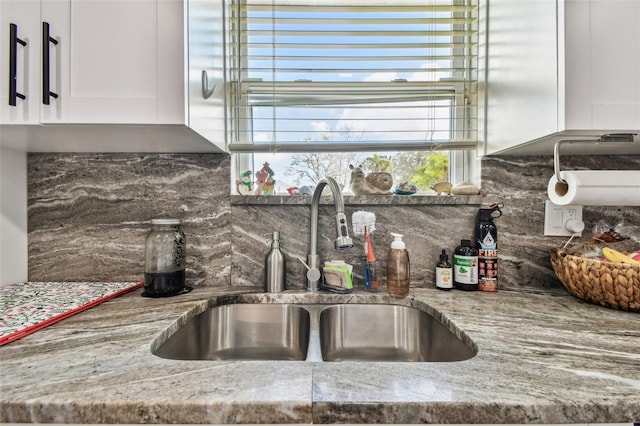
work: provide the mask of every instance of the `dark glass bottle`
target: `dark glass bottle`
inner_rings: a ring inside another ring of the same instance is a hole
[[[454,254],[453,270],[454,276],[454,285],[456,289],[468,291],[474,291],[478,289],[478,252],[470,240],[461,240],[461,244],[455,249]]]
[[[436,265],[435,280],[435,284],[437,289],[444,290],[451,290],[453,287],[453,270],[447,254],[445,249],[442,249],[439,259]]]
[[[480,208],[477,215],[475,230],[475,246],[478,251],[478,289],[482,291],[494,292],[498,290],[498,237],[497,228],[492,218],[501,216],[500,205],[495,204],[487,208]]]

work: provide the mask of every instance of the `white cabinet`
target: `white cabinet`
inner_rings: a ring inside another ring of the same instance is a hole
[[[526,154],[552,154],[554,142],[562,138],[595,137],[604,133],[623,132],[640,133],[640,26],[640,3],[636,0],[571,0],[515,2],[511,0],[491,0],[488,19],[487,107],[486,112],[486,154],[500,153],[509,148],[511,153]],[[640,152],[637,143],[617,148],[616,153]],[[581,144],[580,149],[584,154],[590,149]]]
[[[158,123],[171,124],[184,122],[184,75],[182,66],[184,25],[183,2],[176,0],[137,0],[133,2],[124,0],[17,0],[2,0],[2,32],[6,31],[12,21],[17,21],[20,34],[28,41],[27,46],[18,48],[18,83],[25,92],[25,100],[19,99],[15,107],[8,105],[5,82],[9,80],[6,60],[2,66],[2,93],[3,123]],[[47,79],[54,94],[47,106],[43,98]],[[51,42],[43,39],[44,25],[49,27]],[[3,60],[9,56],[4,51],[10,44],[3,42],[0,56]],[[48,69],[44,68],[47,52],[50,59]]]
[[[1,0],[0,6],[0,123],[32,124],[39,123],[40,88],[41,22],[39,18],[40,14],[40,0]],[[10,88],[12,84],[15,92],[10,95]],[[12,67],[15,74],[9,71]],[[14,36],[9,36],[12,31]]]
[[[636,0],[565,0],[564,34],[564,50],[560,56],[565,62],[560,64],[564,69],[564,103],[564,118],[560,117],[566,129],[621,129],[636,130],[640,129],[640,26],[640,2]]]
[[[60,96],[52,102],[51,108],[43,108],[41,122],[88,123],[156,123],[171,124],[184,122],[183,82],[184,78],[182,65],[184,24],[182,1],[172,0],[42,0],[42,21],[50,23],[52,34],[60,44],[50,46],[52,61],[51,67],[52,89]]]
[[[190,127],[223,150],[225,149],[225,97],[224,60],[225,56],[224,39],[224,13],[222,0],[188,0],[188,35],[188,123]],[[203,95],[203,87],[210,89],[207,95]]]
[[[20,97],[14,102],[10,102],[10,40],[2,38],[0,44],[0,122],[4,136],[0,138],[0,147],[31,151],[85,151],[220,152],[225,148],[224,116],[223,0],[0,0],[2,32],[8,34],[12,23],[17,26],[19,41],[16,45],[16,84]],[[202,71],[208,74],[207,84],[216,88],[206,100],[202,93]],[[52,93],[48,103],[44,100],[48,83]],[[50,41],[43,37],[46,25],[50,30]]]

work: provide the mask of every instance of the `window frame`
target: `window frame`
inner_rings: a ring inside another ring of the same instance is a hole
[[[451,116],[452,126],[456,126],[455,116],[462,115],[465,121],[465,136],[474,131],[478,134],[474,142],[465,141],[460,143],[454,141],[442,142],[424,143],[419,147],[404,148],[400,146],[391,147],[380,143],[368,150],[389,151],[418,151],[449,150],[449,181],[453,183],[463,181],[478,182],[478,160],[476,156],[480,141],[480,106],[477,99],[472,103],[476,109],[475,116],[477,123],[474,130],[469,130],[468,121],[475,119],[469,112],[469,105],[468,96],[479,96],[478,90],[472,90],[470,95],[464,84],[450,84],[452,97],[455,101],[451,108],[453,112]],[[239,98],[243,105],[238,105],[238,99],[228,95],[228,111],[246,111],[247,115],[241,116],[230,114],[227,135],[227,145],[233,157],[232,166],[234,175],[243,170],[257,170],[253,161],[253,152],[277,152],[282,148],[275,144],[257,149],[255,144],[239,144],[237,135],[252,133],[252,110],[248,105],[248,96],[243,96]],[[282,152],[315,152],[317,147],[305,143],[306,149],[286,147]],[[355,150],[347,144],[336,144],[330,149],[322,149],[328,151],[339,151],[350,152]],[[243,55],[227,55],[229,61],[235,60],[248,61],[246,51]],[[239,85],[239,78],[232,79],[227,69],[228,85]],[[482,0],[477,0],[478,26],[481,21],[480,17]],[[475,59],[479,65],[481,55],[480,46]],[[478,85],[480,70],[476,65],[477,78],[474,84]],[[454,68],[467,61],[458,58],[459,64],[453,64]],[[236,69],[245,70],[246,62],[241,66],[236,66]],[[246,43],[240,42],[238,45],[246,49]],[[228,3],[232,0],[225,0],[225,7],[229,7]],[[388,82],[390,88],[395,82]],[[235,92],[232,90],[227,90],[228,94]],[[478,37],[480,37],[480,28],[478,28]],[[454,52],[454,57],[461,52]],[[240,23],[241,16],[236,17]],[[250,86],[256,82],[249,81]],[[466,0],[459,0],[462,4]],[[242,30],[240,34],[247,34]],[[235,137],[236,141],[230,140]],[[285,85],[291,83],[281,83]],[[356,149],[362,151],[365,149]]]

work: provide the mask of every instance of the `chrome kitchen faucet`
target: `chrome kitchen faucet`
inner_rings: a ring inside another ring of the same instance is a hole
[[[344,203],[341,191],[335,179],[329,177],[325,177],[318,182],[312,197],[311,206],[310,233],[310,239],[309,252],[307,258],[308,271],[307,272],[307,290],[313,292],[319,290],[319,283],[321,276],[319,269],[320,265],[320,258],[318,254],[318,219],[319,203],[321,195],[325,186],[329,186],[331,190],[335,209],[335,217],[337,237],[334,243],[335,249],[353,248],[353,241],[349,236],[346,217],[344,210]]]

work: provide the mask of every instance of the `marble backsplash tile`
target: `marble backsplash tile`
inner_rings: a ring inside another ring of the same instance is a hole
[[[231,261],[231,227],[228,188],[231,159],[226,155],[191,154],[28,154],[28,203],[29,281],[127,281],[143,279],[144,266],[144,238],[150,227],[150,219],[157,217],[178,217],[182,219],[188,245],[187,276],[189,280],[201,280],[218,285],[228,285]]]
[[[30,154],[28,175],[29,219],[29,280],[136,280],[142,278],[144,239],[151,218],[164,215],[182,217],[188,240],[188,279],[199,281],[201,285],[228,285],[249,286],[262,285],[264,257],[269,249],[269,233],[278,229],[287,258],[287,282],[290,287],[304,288],[305,271],[297,256],[305,258],[308,251],[309,200],[294,202],[287,198],[239,200],[228,195],[230,166],[229,156],[220,154]],[[495,221],[499,231],[500,287],[510,289],[531,288],[562,289],[549,264],[548,251],[567,241],[562,237],[543,237],[543,228],[547,181],[553,173],[553,157],[493,157],[482,160],[482,203],[504,202],[503,216]],[[450,204],[451,198],[434,197],[428,204],[415,204],[416,199],[408,197],[402,205],[378,203],[376,198],[367,199],[367,204],[350,202],[347,196],[346,213],[349,219],[355,210],[373,211],[377,218],[373,242],[377,258],[383,261],[391,241],[390,231],[404,234],[411,258],[412,286],[432,286],[435,264],[442,247],[450,253],[462,238],[471,238],[478,203]],[[320,207],[319,250],[323,258],[342,258],[357,265],[355,285],[361,286],[362,237],[355,238],[356,247],[339,252],[333,249],[334,227],[332,205],[324,204]],[[563,169],[640,169],[640,156],[567,157],[563,157]],[[615,223],[624,220],[640,225],[640,207],[584,207],[584,218],[588,231],[600,218]]]
[[[504,202],[503,216],[497,220],[499,239],[500,275],[501,287],[510,288],[530,287],[547,288],[562,288],[551,267],[549,259],[549,250],[564,245],[568,237],[544,237],[544,212],[548,181],[554,172],[552,155],[540,157],[495,157],[485,158],[482,162],[482,183],[483,203]],[[562,156],[562,170],[640,170],[640,155],[634,156]],[[601,219],[613,224],[623,221],[640,226],[640,207],[623,206],[617,207],[595,206],[584,206],[583,211],[584,230],[580,241],[586,241],[591,238],[591,229]]]
[[[384,262],[392,240],[389,232],[402,233],[410,254],[412,286],[431,286],[433,281],[433,268],[442,248],[446,248],[449,253],[464,238],[470,238],[477,205],[441,205],[437,204],[423,205],[347,205],[344,210],[349,222],[354,211],[365,210],[376,214],[376,229],[372,236],[374,252],[378,260],[380,278],[384,277]],[[261,205],[234,205],[232,209],[234,219],[232,240],[233,254],[232,270],[233,284],[248,285],[262,285],[264,278],[264,258],[270,247],[268,232],[279,230],[282,250],[287,254],[287,284],[289,288],[304,288],[306,270],[297,257],[305,259],[309,250],[309,233],[310,209],[308,205],[267,206]],[[354,285],[363,287],[362,274],[362,265],[364,250],[364,237],[354,235],[354,248],[337,250],[333,246],[336,237],[333,205],[323,204],[319,211],[318,240],[318,252],[323,260],[342,259],[354,265]]]

